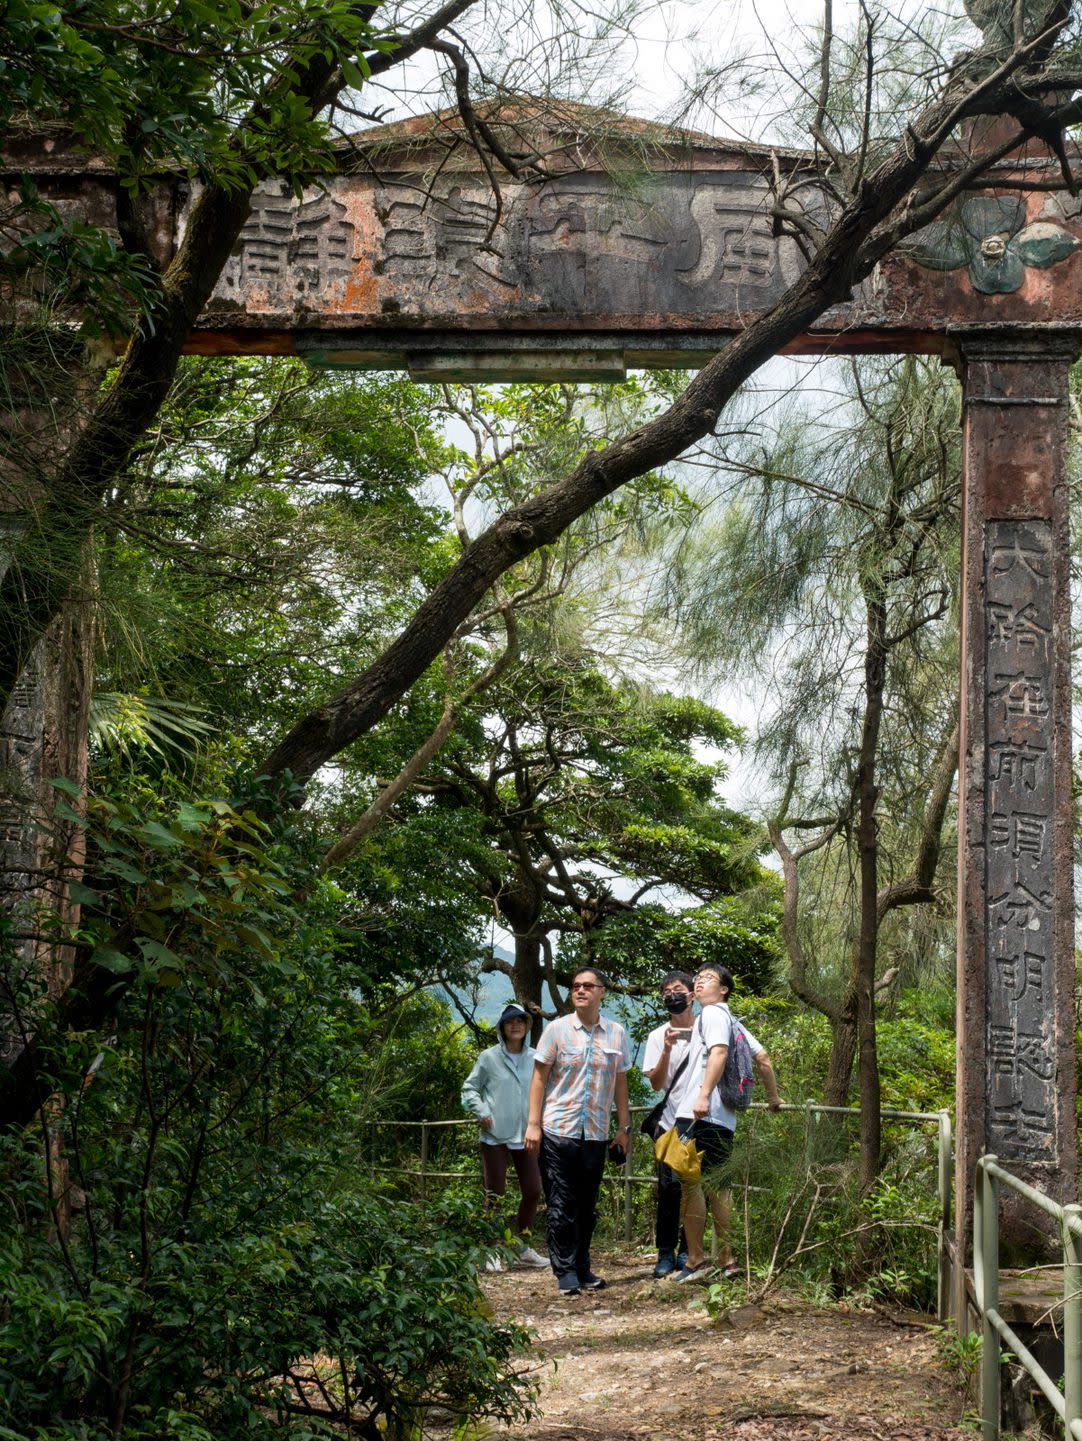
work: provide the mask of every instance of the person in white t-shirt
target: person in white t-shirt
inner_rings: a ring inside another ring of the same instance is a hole
[[[646,1040],[642,1064],[643,1075],[656,1092],[665,1092],[672,1087],[674,1078],[681,1079],[689,1056],[689,1045],[693,1024],[693,978],[685,971],[672,971],[661,981],[661,999],[669,1015],[667,1021],[652,1030]],[[680,1242],[681,1220],[681,1181],[668,1165],[658,1162],[656,1166],[657,1179],[656,1240],[659,1255],[652,1274],[659,1279],[678,1269],[677,1258]],[[656,1128],[656,1136],[672,1128],[675,1122],[675,1097],[670,1093]]]
[[[674,1278],[678,1283],[705,1276],[707,1265],[703,1249],[708,1198],[719,1246],[719,1265],[725,1277],[739,1276],[742,1270],[733,1258],[729,1234],[731,1195],[727,1181],[709,1176],[726,1162],[732,1149],[736,1120],[735,1113],[723,1105],[716,1088],[723,1073],[732,1033],[732,1018],[727,1003],[734,982],[730,972],[722,966],[701,966],[694,979],[694,997],[702,1009],[689,1041],[691,1059],[675,1090],[676,1130],[683,1138],[691,1137],[703,1154],[703,1171],[707,1182],[685,1187],[684,1224],[688,1250],[686,1263]],[[777,1111],[781,1104],[772,1064],[764,1049],[741,1022],[771,1110]]]

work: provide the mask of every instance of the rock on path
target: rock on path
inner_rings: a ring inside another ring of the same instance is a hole
[[[525,1426],[493,1434],[542,1441],[841,1441],[971,1441],[972,1431],[958,1429],[967,1398],[938,1358],[934,1331],[916,1316],[893,1320],[876,1313],[823,1309],[779,1295],[758,1306],[742,1305],[743,1289],[734,1287],[734,1306],[725,1317],[712,1321],[701,1303],[706,1288],[651,1279],[653,1254],[629,1255],[595,1255],[594,1266],[609,1283],[603,1291],[561,1301],[549,1272],[514,1271],[484,1277],[483,1286],[498,1316],[518,1318],[537,1334],[535,1361],[542,1381],[541,1416]]]

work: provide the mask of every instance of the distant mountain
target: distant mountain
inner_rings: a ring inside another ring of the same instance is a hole
[[[491,972],[479,976],[473,986],[453,988],[440,985],[433,988],[433,993],[449,1000],[456,1013],[462,1013],[481,1023],[494,1026],[505,1006],[514,999],[510,978],[499,972]],[[496,958],[509,964],[513,963],[514,957],[511,952],[496,944],[491,950]]]
[[[472,987],[466,988],[434,987],[432,992],[449,1001],[456,1015],[464,1014],[479,1022],[494,1027],[505,1006],[514,999],[510,978],[498,971],[480,975]],[[648,1010],[645,1003],[623,997],[619,1008],[640,1015]],[[492,950],[497,959],[512,963],[514,958],[512,952],[496,944]],[[611,1005],[606,1005],[605,1014],[617,1019],[617,1009]],[[639,1045],[636,1049],[636,1060],[641,1049]],[[649,1024],[657,1024],[653,1018]]]

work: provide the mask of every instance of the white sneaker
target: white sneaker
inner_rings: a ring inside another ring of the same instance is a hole
[[[536,1269],[548,1269],[550,1264],[548,1259],[528,1245],[523,1245],[516,1255],[516,1264],[524,1267]]]
[[[492,1273],[502,1272],[504,1268],[501,1257],[497,1253],[492,1253],[486,1260],[484,1267],[484,1271]]]

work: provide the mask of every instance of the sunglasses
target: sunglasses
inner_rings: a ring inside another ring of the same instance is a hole
[[[570,988],[573,992],[581,990],[590,991],[604,988],[598,983],[574,982]]]

